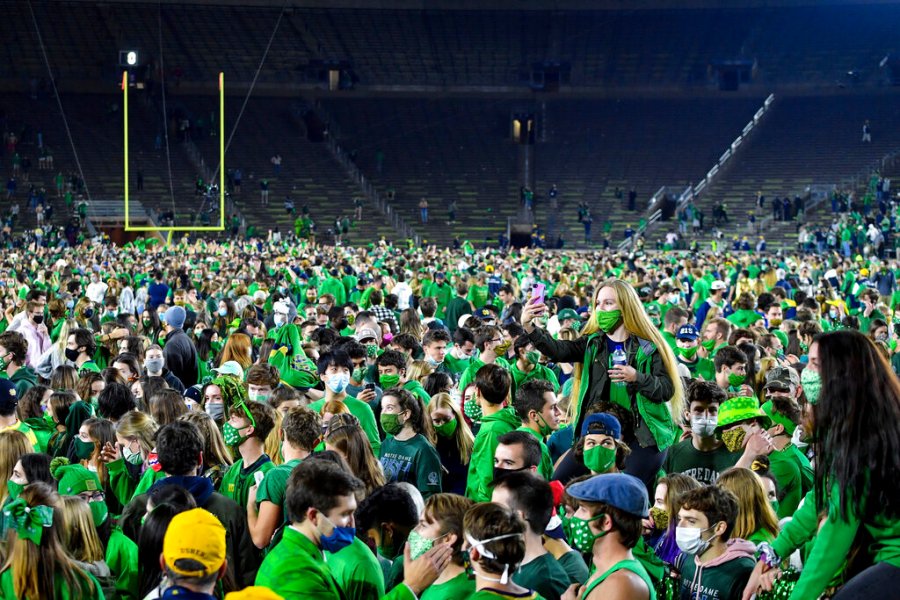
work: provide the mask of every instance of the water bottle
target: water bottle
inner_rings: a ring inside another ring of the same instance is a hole
[[[612,362],[613,366],[622,365],[627,365],[627,355],[622,347],[617,347],[612,354]],[[617,385],[626,385],[626,382],[622,381],[613,382]]]

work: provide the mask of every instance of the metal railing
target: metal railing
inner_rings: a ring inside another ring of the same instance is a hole
[[[399,211],[376,187],[362,171],[339,143],[340,133],[339,126],[328,113],[318,98],[312,103],[317,113],[327,124],[326,146],[334,158],[343,168],[347,174],[359,187],[363,195],[387,220],[393,229],[404,239],[412,239],[417,246],[421,243],[421,238],[405,219],[400,215]]]
[[[687,186],[677,197],[675,210],[676,214],[680,208],[710,186],[716,177],[745,141],[747,137],[759,124],[764,115],[768,113],[775,98],[774,93],[770,93],[753,117],[745,126],[742,131],[720,156],[718,160],[701,180],[695,184]],[[644,225],[638,228],[635,235],[643,234],[651,229],[662,218],[662,206],[657,206],[667,195],[668,189],[664,186],[650,199]],[[630,246],[632,239],[625,239],[618,245],[618,249],[622,251]]]

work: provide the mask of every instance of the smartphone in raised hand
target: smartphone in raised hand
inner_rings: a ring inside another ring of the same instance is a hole
[[[536,283],[532,288],[531,294],[532,304],[543,304],[545,300],[545,284],[541,283]]]

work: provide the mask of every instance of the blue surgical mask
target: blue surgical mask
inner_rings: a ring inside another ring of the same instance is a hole
[[[333,524],[324,514],[320,512],[321,517],[333,525],[333,531],[330,536],[320,535],[319,537],[322,548],[328,552],[335,553],[348,546],[352,543],[355,536],[355,527],[339,527]]]

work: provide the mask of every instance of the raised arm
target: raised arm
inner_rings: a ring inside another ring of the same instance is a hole
[[[533,299],[524,304],[521,317],[523,326],[528,334],[529,339],[540,352],[556,362],[574,363],[583,361],[587,343],[587,337],[583,336],[573,341],[559,340],[554,340],[547,331],[537,327],[534,323],[535,318],[543,315],[546,311],[546,306],[541,303],[534,303]]]

